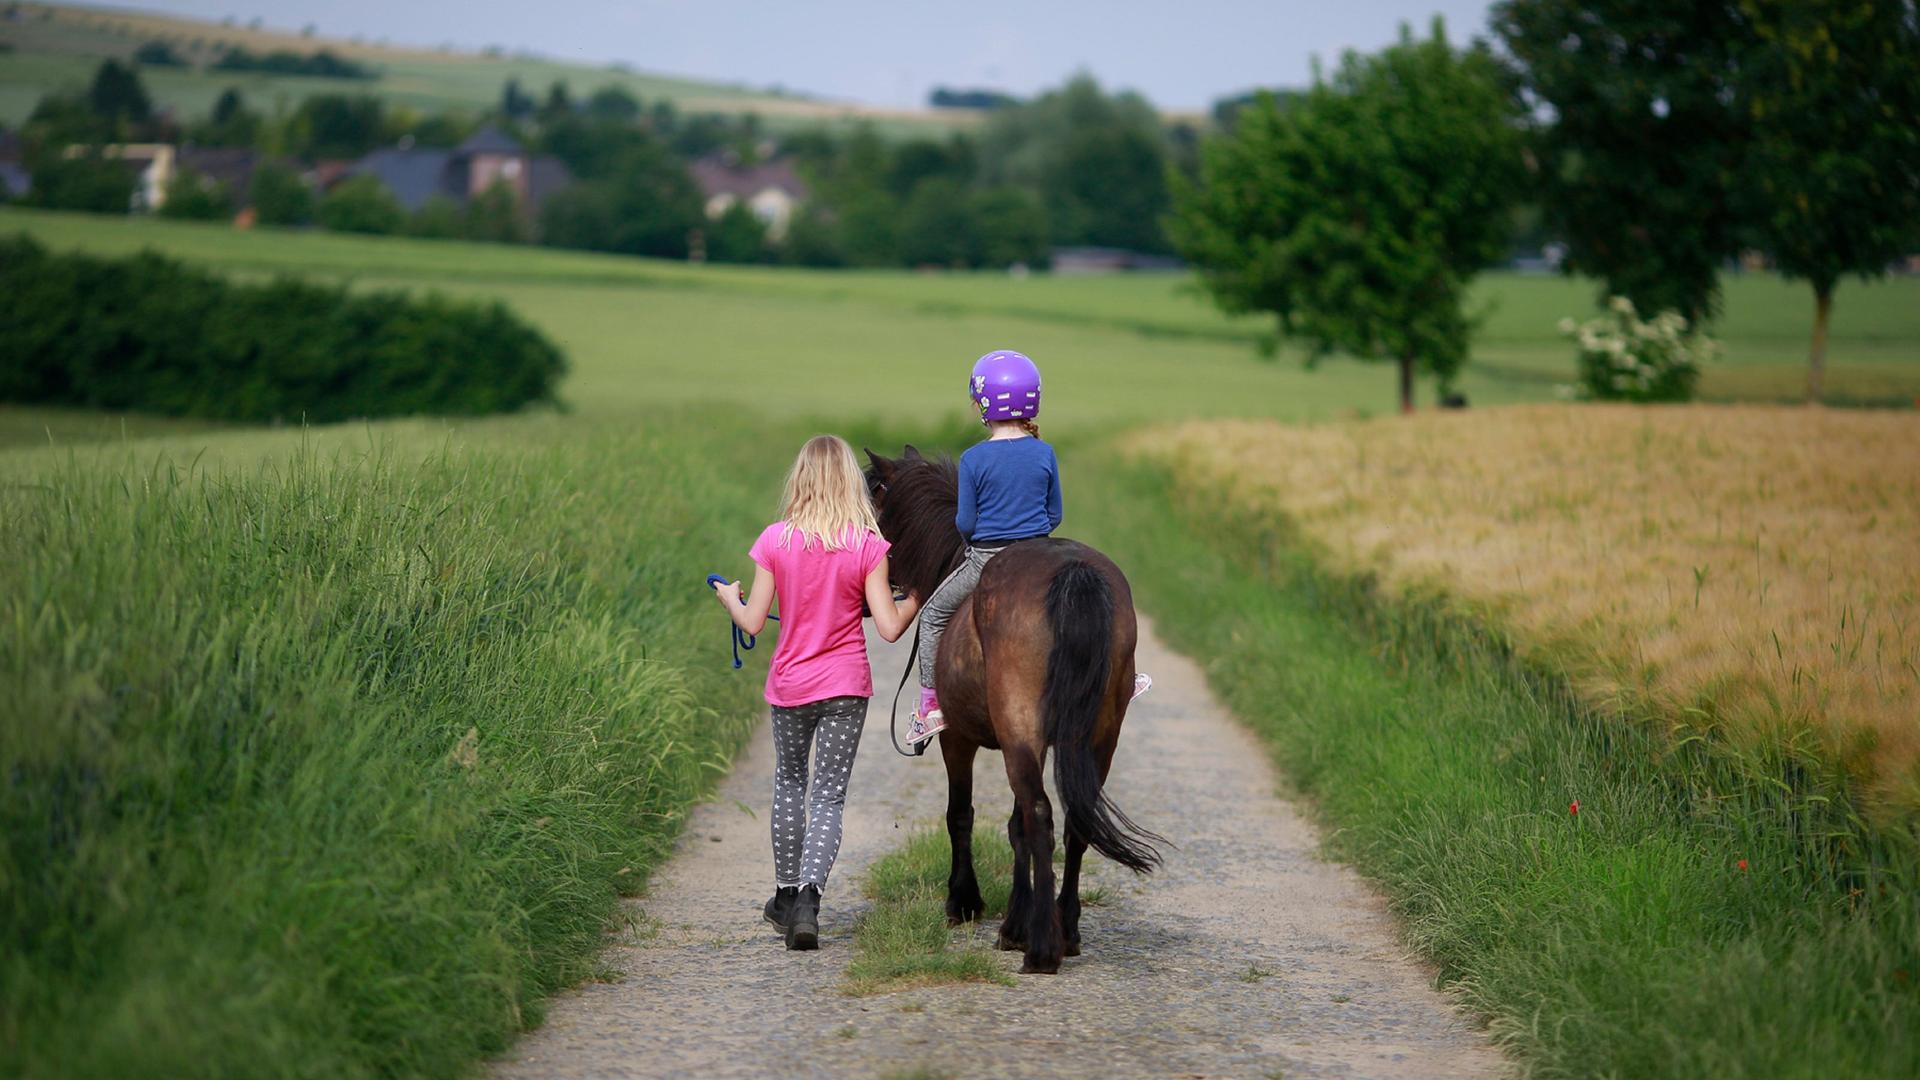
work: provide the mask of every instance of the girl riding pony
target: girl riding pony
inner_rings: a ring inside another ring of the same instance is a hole
[[[946,726],[933,685],[940,638],[956,608],[973,592],[987,563],[1012,543],[1049,535],[1061,523],[1063,508],[1057,462],[1052,448],[1040,439],[1036,419],[1041,405],[1041,376],[1030,358],[1012,350],[997,350],[980,357],[969,376],[968,392],[990,436],[961,454],[955,524],[967,542],[962,563],[926,601],[921,616],[921,646],[918,659],[920,700],[909,727],[908,740],[917,755],[924,752],[932,737]]]

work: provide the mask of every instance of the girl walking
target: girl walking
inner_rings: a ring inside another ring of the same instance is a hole
[[[771,825],[776,892],[763,909],[766,918],[785,933],[788,950],[817,948],[819,903],[839,848],[846,789],[873,689],[862,624],[863,600],[884,640],[896,641],[911,623],[918,605],[914,597],[896,605],[886,569],[889,544],[880,536],[864,478],[850,446],[838,437],[821,435],[807,441],[787,476],[779,520],[765,527],[748,552],[757,569],[744,604],[738,581],[714,590],[730,618],[746,633],[759,634],[777,597],[782,621],[764,692],[771,709],[776,758]]]
[[[908,742],[922,754],[932,737],[947,726],[934,689],[935,663],[941,636],[953,613],[973,591],[988,561],[1012,543],[1049,535],[1061,522],[1063,509],[1057,462],[1052,448],[1040,438],[1036,418],[1040,409],[1041,379],[1037,367],[1025,354],[1001,349],[980,357],[969,376],[968,393],[989,431],[988,438],[965,451],[959,461],[956,524],[967,543],[963,562],[926,601],[921,617],[921,645],[918,658],[920,700],[909,727]]]

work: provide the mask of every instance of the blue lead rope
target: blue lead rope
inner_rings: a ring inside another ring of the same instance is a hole
[[[756,644],[756,635],[749,634],[730,619],[732,658],[732,668],[737,670],[743,668],[742,651],[752,651]],[[706,581],[710,588],[717,589],[720,585],[728,583],[728,579],[718,574],[709,574]],[[771,621],[779,621],[778,616],[769,614],[767,618]],[[744,607],[747,600],[742,596],[741,602]]]

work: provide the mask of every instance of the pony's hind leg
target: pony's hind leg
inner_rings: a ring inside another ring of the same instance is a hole
[[[1057,973],[1064,953],[1060,914],[1055,899],[1055,878],[1052,865],[1054,840],[1050,801],[1044,787],[1039,756],[1010,749],[1007,753],[1009,775],[1015,790],[1015,812],[1019,819],[1020,844],[1016,849],[1016,859],[1023,859],[1029,869],[1031,882],[1024,910],[1018,913],[1026,925],[1023,973]],[[1009,922],[1017,915],[1010,907]]]
[[[1058,910],[1065,956],[1079,956],[1081,941],[1079,927],[1081,908],[1079,892],[1079,876],[1084,854],[1088,846],[1085,841],[1069,833],[1066,839],[1065,861],[1058,904]]]
[[[974,814],[971,800],[973,764],[978,750],[977,745],[959,740],[950,731],[939,739],[949,782],[949,798],[946,819],[950,839],[951,865],[945,910],[949,926],[977,920],[984,911],[984,904],[979,890],[971,847]]]
[[[1024,949],[1027,935],[1027,908],[1032,904],[1027,850],[1023,838],[1021,810],[1017,804],[1009,818],[1007,829],[1013,860],[1010,895],[1005,916],[999,931],[998,944],[999,949],[1012,951]]]

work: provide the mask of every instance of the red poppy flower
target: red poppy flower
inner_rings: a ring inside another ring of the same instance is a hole
[[[1748,870],[1748,860],[1744,859],[1738,859],[1737,863],[1738,869],[1744,872]]]
[[[1570,803],[1570,814],[1575,816],[1579,813],[1580,805],[1579,801],[1576,799]]]

